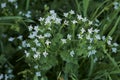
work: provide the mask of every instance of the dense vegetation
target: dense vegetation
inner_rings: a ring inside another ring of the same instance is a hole
[[[120,41],[120,0],[1,0],[0,3],[0,61],[0,80],[120,80],[120,45],[119,47]]]

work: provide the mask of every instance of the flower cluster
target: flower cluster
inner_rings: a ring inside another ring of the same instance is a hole
[[[63,19],[58,16],[53,9],[44,17],[40,17],[38,21],[40,21],[40,24],[35,26],[31,25],[28,26],[29,33],[28,38],[27,40],[23,40],[23,36],[21,35],[16,38],[12,37],[11,36],[8,40],[12,42],[13,41],[16,39],[18,39],[22,41],[22,42],[21,46],[17,47],[20,49],[24,49],[25,57],[26,55],[26,60],[29,61],[31,67],[35,69],[35,75],[39,77],[40,75],[41,77],[41,71],[42,67],[46,66],[50,68],[52,67],[46,64],[51,60],[50,65],[54,65],[52,59],[49,59],[55,57],[57,56],[55,55],[60,55],[63,59],[64,60],[68,61],[69,59],[66,60],[65,58],[75,58],[81,56],[86,57],[90,58],[88,57],[94,56],[94,61],[97,61],[97,58],[99,58],[97,55],[103,54],[105,51],[108,52],[117,53],[117,48],[118,44],[115,42],[116,43],[112,43],[112,37],[108,36],[105,36],[100,34],[100,30],[96,27],[97,24],[97,27],[99,22],[89,20],[87,17],[82,17],[82,15],[77,14],[72,10],[67,13],[63,13]],[[109,46],[107,49],[106,46]],[[66,56],[63,56],[64,55]],[[45,69],[46,71],[46,68]]]

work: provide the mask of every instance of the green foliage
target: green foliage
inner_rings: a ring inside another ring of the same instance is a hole
[[[67,1],[61,0],[22,0],[24,1],[16,0],[0,0],[0,12],[1,10],[0,17],[0,79],[7,80],[120,80],[120,58],[119,60],[120,52],[120,46],[118,45],[120,42],[120,15],[119,17],[120,9],[120,0],[65,0]]]

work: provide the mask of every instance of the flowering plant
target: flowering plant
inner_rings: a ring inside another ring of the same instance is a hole
[[[30,69],[28,70],[29,74],[27,72],[27,75],[32,75],[30,76],[34,77],[34,80],[38,80],[40,78],[47,78],[45,77],[48,73],[48,71],[52,69],[55,70],[58,75],[59,75],[57,79],[59,79],[63,76],[61,75],[64,74],[68,77],[70,78],[74,78],[78,79],[75,77],[79,76],[81,80],[83,74],[79,75],[78,76],[79,71],[83,71],[81,69],[84,64],[83,64],[85,60],[88,63],[90,63],[90,68],[85,68],[90,71],[87,71],[85,70],[88,74],[84,76],[91,78],[93,74],[97,74],[97,72],[93,73],[94,64],[101,64],[101,61],[106,61],[107,57],[114,62],[111,57],[110,55],[113,54],[117,53],[117,49],[118,45],[117,43],[112,41],[112,37],[110,36],[108,36],[102,35],[100,29],[98,29],[99,23],[100,22],[96,20],[92,21],[85,17],[81,16],[83,15],[77,14],[72,10],[66,13],[63,13],[62,18],[60,18],[54,10],[50,10],[44,17],[40,17],[39,20],[40,23],[37,25],[29,25],[28,28],[29,33],[28,38],[29,39],[24,40],[22,35],[20,35],[17,37],[11,37],[7,40],[12,41],[14,41],[16,39],[21,41],[21,45],[17,48],[24,50],[26,62],[29,65]],[[113,65],[116,66],[116,63]],[[56,68],[57,66],[57,70]]]

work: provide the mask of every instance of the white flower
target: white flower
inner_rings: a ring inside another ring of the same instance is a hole
[[[72,37],[69,33],[67,36],[67,39],[71,40],[71,36]]]
[[[77,18],[78,20],[82,20],[83,19],[81,15],[77,15]]]
[[[89,40],[91,39],[90,35],[86,35],[86,39]]]
[[[79,34],[77,34],[78,38],[78,39],[82,39],[83,35]]]
[[[33,56],[35,59],[40,57],[40,55],[38,54],[34,54]]]
[[[102,36],[102,40],[104,41],[105,40],[105,36]]]
[[[15,38],[11,37],[7,40],[11,42],[14,41]]]
[[[91,25],[94,23],[91,21],[90,20],[88,24]]]
[[[22,47],[26,47],[26,41],[24,41],[26,40],[22,41]]]
[[[68,25],[68,21],[66,19],[64,22],[65,25]]]
[[[52,43],[48,40],[47,39],[45,43],[47,46],[51,44]]]
[[[45,18],[40,17],[38,20],[41,22],[42,20],[43,22]]]
[[[48,54],[46,51],[44,53],[43,51],[43,56],[46,58]]]
[[[63,44],[67,43],[66,40],[67,39],[61,39],[61,40]]]
[[[3,74],[0,74],[0,80],[4,79],[3,78]]]
[[[95,29],[94,32],[97,33],[101,30]]]
[[[95,38],[99,40],[101,39],[100,35],[98,33],[96,36],[95,34]]]
[[[82,34],[86,31],[85,30],[83,27],[81,30]]]
[[[6,7],[6,3],[1,3],[1,8],[5,8]]]
[[[94,59],[94,64],[98,59],[96,56]]]
[[[37,47],[41,46],[41,43],[37,43],[36,46],[39,46]]]
[[[88,52],[88,57],[96,53],[96,50],[93,50],[91,51]]]
[[[30,33],[28,37],[31,39],[35,38],[35,36],[34,35]]]
[[[86,17],[81,20],[84,22],[86,22],[88,19]]]
[[[107,39],[112,40],[112,37],[110,36],[107,37],[109,38]]]
[[[117,48],[112,48],[112,52],[115,53],[117,52]]]
[[[8,2],[12,2],[11,3],[15,1],[16,0],[8,0]]]
[[[33,29],[32,25],[28,26],[29,31],[32,31]]]
[[[70,52],[71,57],[73,57],[75,53],[73,50]]]
[[[71,14],[75,14],[76,13],[72,10],[68,12]]]
[[[38,65],[35,65],[34,68],[37,69],[38,69]]]
[[[107,42],[108,45],[111,45],[111,41],[109,39]]]
[[[51,24],[51,17],[49,15],[45,20],[45,25],[50,24]]]
[[[89,28],[91,29],[88,29],[89,34],[92,34],[93,30],[93,28]]]
[[[62,19],[58,18],[56,18],[55,21],[56,24],[61,24]]]
[[[23,36],[21,35],[17,37],[17,39],[22,40],[23,38]]]
[[[28,53],[25,49],[24,53],[26,54],[26,57],[29,57],[30,53]]]
[[[38,77],[41,76],[41,72],[36,72],[36,76]]]
[[[73,20],[72,23],[75,24],[78,22],[75,20]]]
[[[33,42],[37,44],[39,42],[38,39],[35,39]]]
[[[8,80],[9,77],[6,73],[5,75],[5,79],[3,80]]]
[[[36,52],[36,48],[34,47],[30,48],[33,49],[31,50]]]
[[[28,18],[32,17],[31,16],[31,12],[29,11],[24,15]]]
[[[30,47],[30,44],[28,43],[25,45],[28,47]]]
[[[117,47],[119,45],[117,43],[113,43],[113,46]]]
[[[45,33],[44,36],[45,37],[49,38],[50,36],[51,38],[51,34],[49,33]]]
[[[34,30],[38,32],[39,30],[38,26],[34,26]]]
[[[91,50],[92,48],[92,46],[88,46],[88,50]]]
[[[55,14],[55,11],[54,10],[50,10],[50,14]]]
[[[62,14],[66,17],[68,17],[68,13],[64,13]]]
[[[41,35],[36,36],[40,39],[43,39],[45,37]]]

